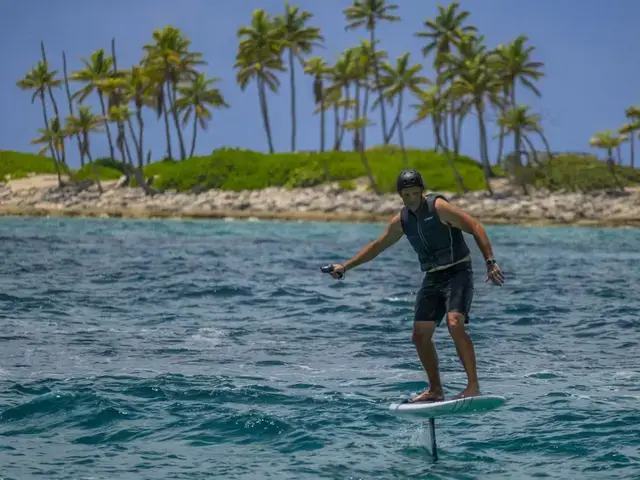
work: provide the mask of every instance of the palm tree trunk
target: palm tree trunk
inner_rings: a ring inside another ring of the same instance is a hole
[[[167,142],[167,154],[169,159],[173,161],[172,150],[170,124],[168,116],[168,112],[166,106],[165,100],[163,100],[163,104],[162,106],[165,126],[165,130]],[[166,98],[163,87],[161,92],[163,99]]]
[[[63,120],[60,117],[58,106],[50,86],[46,86],[49,97],[51,100],[54,111],[55,117],[57,117],[60,122]],[[66,159],[64,140],[61,143],[61,152],[59,158],[60,163],[65,163]],[[41,51],[43,63],[47,64],[47,60],[46,55],[44,43],[45,42],[41,41]]]
[[[194,113],[194,124],[192,142],[189,158],[192,158],[194,155],[196,143],[198,127],[198,120],[197,113]]]
[[[142,106],[137,106],[136,115],[139,127],[138,149],[140,152],[140,161],[142,162],[144,161],[143,146],[143,141],[144,123],[142,117],[142,111],[141,113]],[[138,166],[143,169],[143,162]]]
[[[381,118],[382,138],[384,139],[385,145],[389,143],[387,135],[386,108],[385,110],[383,95],[383,90],[381,85],[379,67],[376,55],[375,44],[375,24],[370,33],[370,39],[372,51],[372,56],[374,63],[375,86],[378,93],[378,99],[381,112]]]
[[[500,126],[499,130],[499,134],[498,149],[496,160],[496,164],[499,165],[501,164],[504,146],[504,127]]]
[[[516,124],[514,131],[514,152],[516,156],[516,165],[519,167],[523,166],[522,165],[520,148],[521,144],[521,139],[520,128]],[[515,85],[515,81],[511,85],[511,109],[516,107]]]
[[[66,54],[63,50],[62,54],[63,62],[63,72],[65,87],[70,115],[74,115],[74,111],[72,98],[69,86],[67,68]],[[81,167],[84,167],[85,152],[82,145],[82,142],[80,133],[77,133],[76,135],[78,147],[80,155],[80,163]]]
[[[63,184],[61,176],[61,173],[58,161],[58,155],[57,150],[54,146],[52,141],[49,141],[49,147],[57,174],[58,180],[58,185],[62,186]],[[39,97],[40,97],[43,111],[43,115],[45,128],[48,132],[49,128],[49,124],[44,93],[44,90],[41,90]]]
[[[403,99],[403,91],[400,91],[398,101],[398,108],[396,120],[397,120],[398,126],[399,143],[403,157],[403,165],[405,169],[409,168],[408,159],[405,148],[404,139],[403,125],[401,115],[402,115]]]
[[[393,121],[388,133],[388,134],[384,141],[387,143],[389,143],[393,137],[398,124],[397,123],[397,118],[394,117],[394,121]]]
[[[323,153],[325,150],[325,133],[326,128],[325,123],[325,113],[324,98],[322,98],[322,104],[320,114],[320,151]]]
[[[122,140],[123,138],[123,143],[129,163],[133,168],[134,166],[133,157],[131,153],[131,151],[124,127],[124,123],[120,123],[119,126],[120,131],[121,129]]]
[[[295,152],[296,146],[296,126],[297,122],[296,117],[296,102],[295,79],[294,56],[293,50],[289,47],[289,67],[290,71],[291,103],[291,119],[292,123],[291,138],[291,152]]]
[[[334,145],[333,150],[338,152],[340,143],[340,128],[339,107],[337,102],[333,105],[334,117]]]
[[[499,133],[499,140],[497,157],[496,162],[499,166],[501,164],[504,146],[504,142],[505,130],[503,126],[500,126]],[[504,106],[508,100],[509,96],[509,87],[506,83],[503,87],[503,92],[504,98],[502,103],[501,101],[498,107],[497,107],[501,115],[505,115],[506,109]]]
[[[362,107],[363,116],[367,116],[369,100],[370,95],[370,91],[369,87],[365,87],[364,97],[363,108]],[[361,135],[360,139],[362,144],[362,149],[366,148],[366,125],[362,127],[361,131]]]
[[[541,167],[542,165],[538,158],[537,151],[536,153],[535,147],[527,135],[523,134],[522,135],[523,146],[522,148],[524,152],[528,154],[524,148],[523,148],[525,144],[529,149],[531,153],[531,157],[533,158],[533,161],[536,165]],[[530,163],[529,160],[528,163]]]
[[[458,143],[458,139],[456,133],[456,125],[457,105],[455,101],[452,102],[450,117],[450,125],[452,145],[454,151],[458,151],[459,147]]]
[[[133,125],[131,118],[129,117],[127,120],[128,127],[133,141],[136,148],[137,157],[139,166],[142,166],[143,162],[143,155],[139,148],[139,143]]]
[[[266,99],[266,94],[264,84],[264,80],[259,77],[257,83],[259,99],[263,121],[264,126],[267,137],[270,154],[274,154],[274,150],[272,138],[268,113],[268,107]]]
[[[631,131],[633,132],[630,132],[630,164],[632,168],[635,168],[635,135],[634,137],[635,131]]]
[[[461,143],[461,139],[462,125],[467,114],[461,102],[458,106],[459,111],[458,114],[458,121],[453,126],[453,132],[454,154],[456,158],[459,156]]]
[[[451,150],[450,138],[449,133],[447,118],[449,114],[447,112],[443,112],[442,114],[441,112],[442,118],[440,124],[442,128],[442,136],[444,144],[448,150]]]
[[[380,193],[374,177],[370,166],[368,162],[364,148],[361,147],[359,150],[360,154],[365,170],[370,182],[372,188],[375,193],[378,194]]]
[[[356,124],[360,118],[360,84],[356,80],[355,91],[355,98],[354,119]],[[354,148],[354,152],[358,151],[360,147],[360,128],[356,128],[352,131],[354,132],[353,141]]]
[[[432,120],[434,131],[434,135],[436,143],[436,148],[442,148],[449,165],[453,172],[457,182],[463,193],[468,193],[468,190],[464,183],[463,179],[456,167],[454,159],[451,154],[451,151],[443,145],[442,139],[440,135],[440,130],[437,125],[439,117],[435,114],[432,115]],[[457,159],[457,152],[455,156]]]
[[[624,188],[620,182],[620,181],[617,176],[615,170],[615,165],[613,155],[613,149],[609,148],[608,151],[607,163],[611,174],[614,178],[614,180],[621,191],[624,191]]]
[[[82,148],[81,157],[84,158],[85,154],[89,159],[90,167],[100,194],[104,193],[101,183],[99,174],[96,165],[93,161],[92,155],[90,154],[89,147],[89,142],[88,131],[84,130],[82,133],[81,150]],[[77,135],[80,137],[80,134]]]
[[[109,145],[110,153],[110,157],[115,160],[115,152],[109,122],[105,122],[105,127],[107,135]],[[107,117],[107,113],[103,93],[98,89],[98,94],[102,113],[104,117]]]
[[[176,94],[177,86],[174,84],[168,84],[169,89],[168,91],[171,111],[173,119],[175,124],[178,137],[181,156],[181,160],[186,160],[186,150],[184,145],[184,141],[180,124],[176,108]]]
[[[616,146],[617,160],[618,165],[622,165],[622,158],[621,149],[621,145]]]
[[[486,126],[484,120],[484,115],[482,106],[478,103],[476,103],[476,108],[478,115],[478,121],[480,133],[480,152],[483,163],[483,169],[487,190],[491,196],[493,193],[490,183],[490,179],[492,175],[489,163],[488,154],[487,137]]]
[[[344,124],[347,120],[349,109],[351,97],[350,89],[350,85],[348,83],[345,87],[345,95],[346,103],[344,107],[343,113],[343,117],[342,121]],[[337,146],[337,150],[340,150],[344,135],[346,126],[341,126],[338,144]]]

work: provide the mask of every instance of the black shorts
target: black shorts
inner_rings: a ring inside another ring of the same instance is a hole
[[[416,295],[414,321],[432,321],[439,325],[447,312],[457,312],[465,315],[465,323],[469,323],[469,313],[474,293],[473,272],[471,262],[464,262],[442,270],[425,274],[421,287]]]

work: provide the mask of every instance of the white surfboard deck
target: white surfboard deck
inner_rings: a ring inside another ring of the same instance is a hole
[[[479,396],[433,402],[399,403],[393,403],[389,406],[389,410],[396,414],[407,415],[424,418],[432,418],[446,416],[454,416],[487,411],[497,408],[505,404],[507,400],[505,397],[494,395],[483,395]]]

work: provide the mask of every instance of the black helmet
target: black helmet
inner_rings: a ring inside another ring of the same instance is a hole
[[[398,174],[396,182],[396,186],[398,193],[405,188],[418,186],[424,189],[424,184],[423,179],[421,175],[417,170],[413,169],[408,169],[401,172]]]

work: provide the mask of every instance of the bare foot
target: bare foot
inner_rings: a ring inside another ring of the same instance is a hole
[[[443,401],[444,399],[444,395],[442,390],[437,390],[431,391],[430,389],[411,399],[411,402],[422,402]]]
[[[467,386],[464,390],[454,397],[454,399],[458,399],[477,396],[480,396],[481,394],[478,387],[471,386]]]

